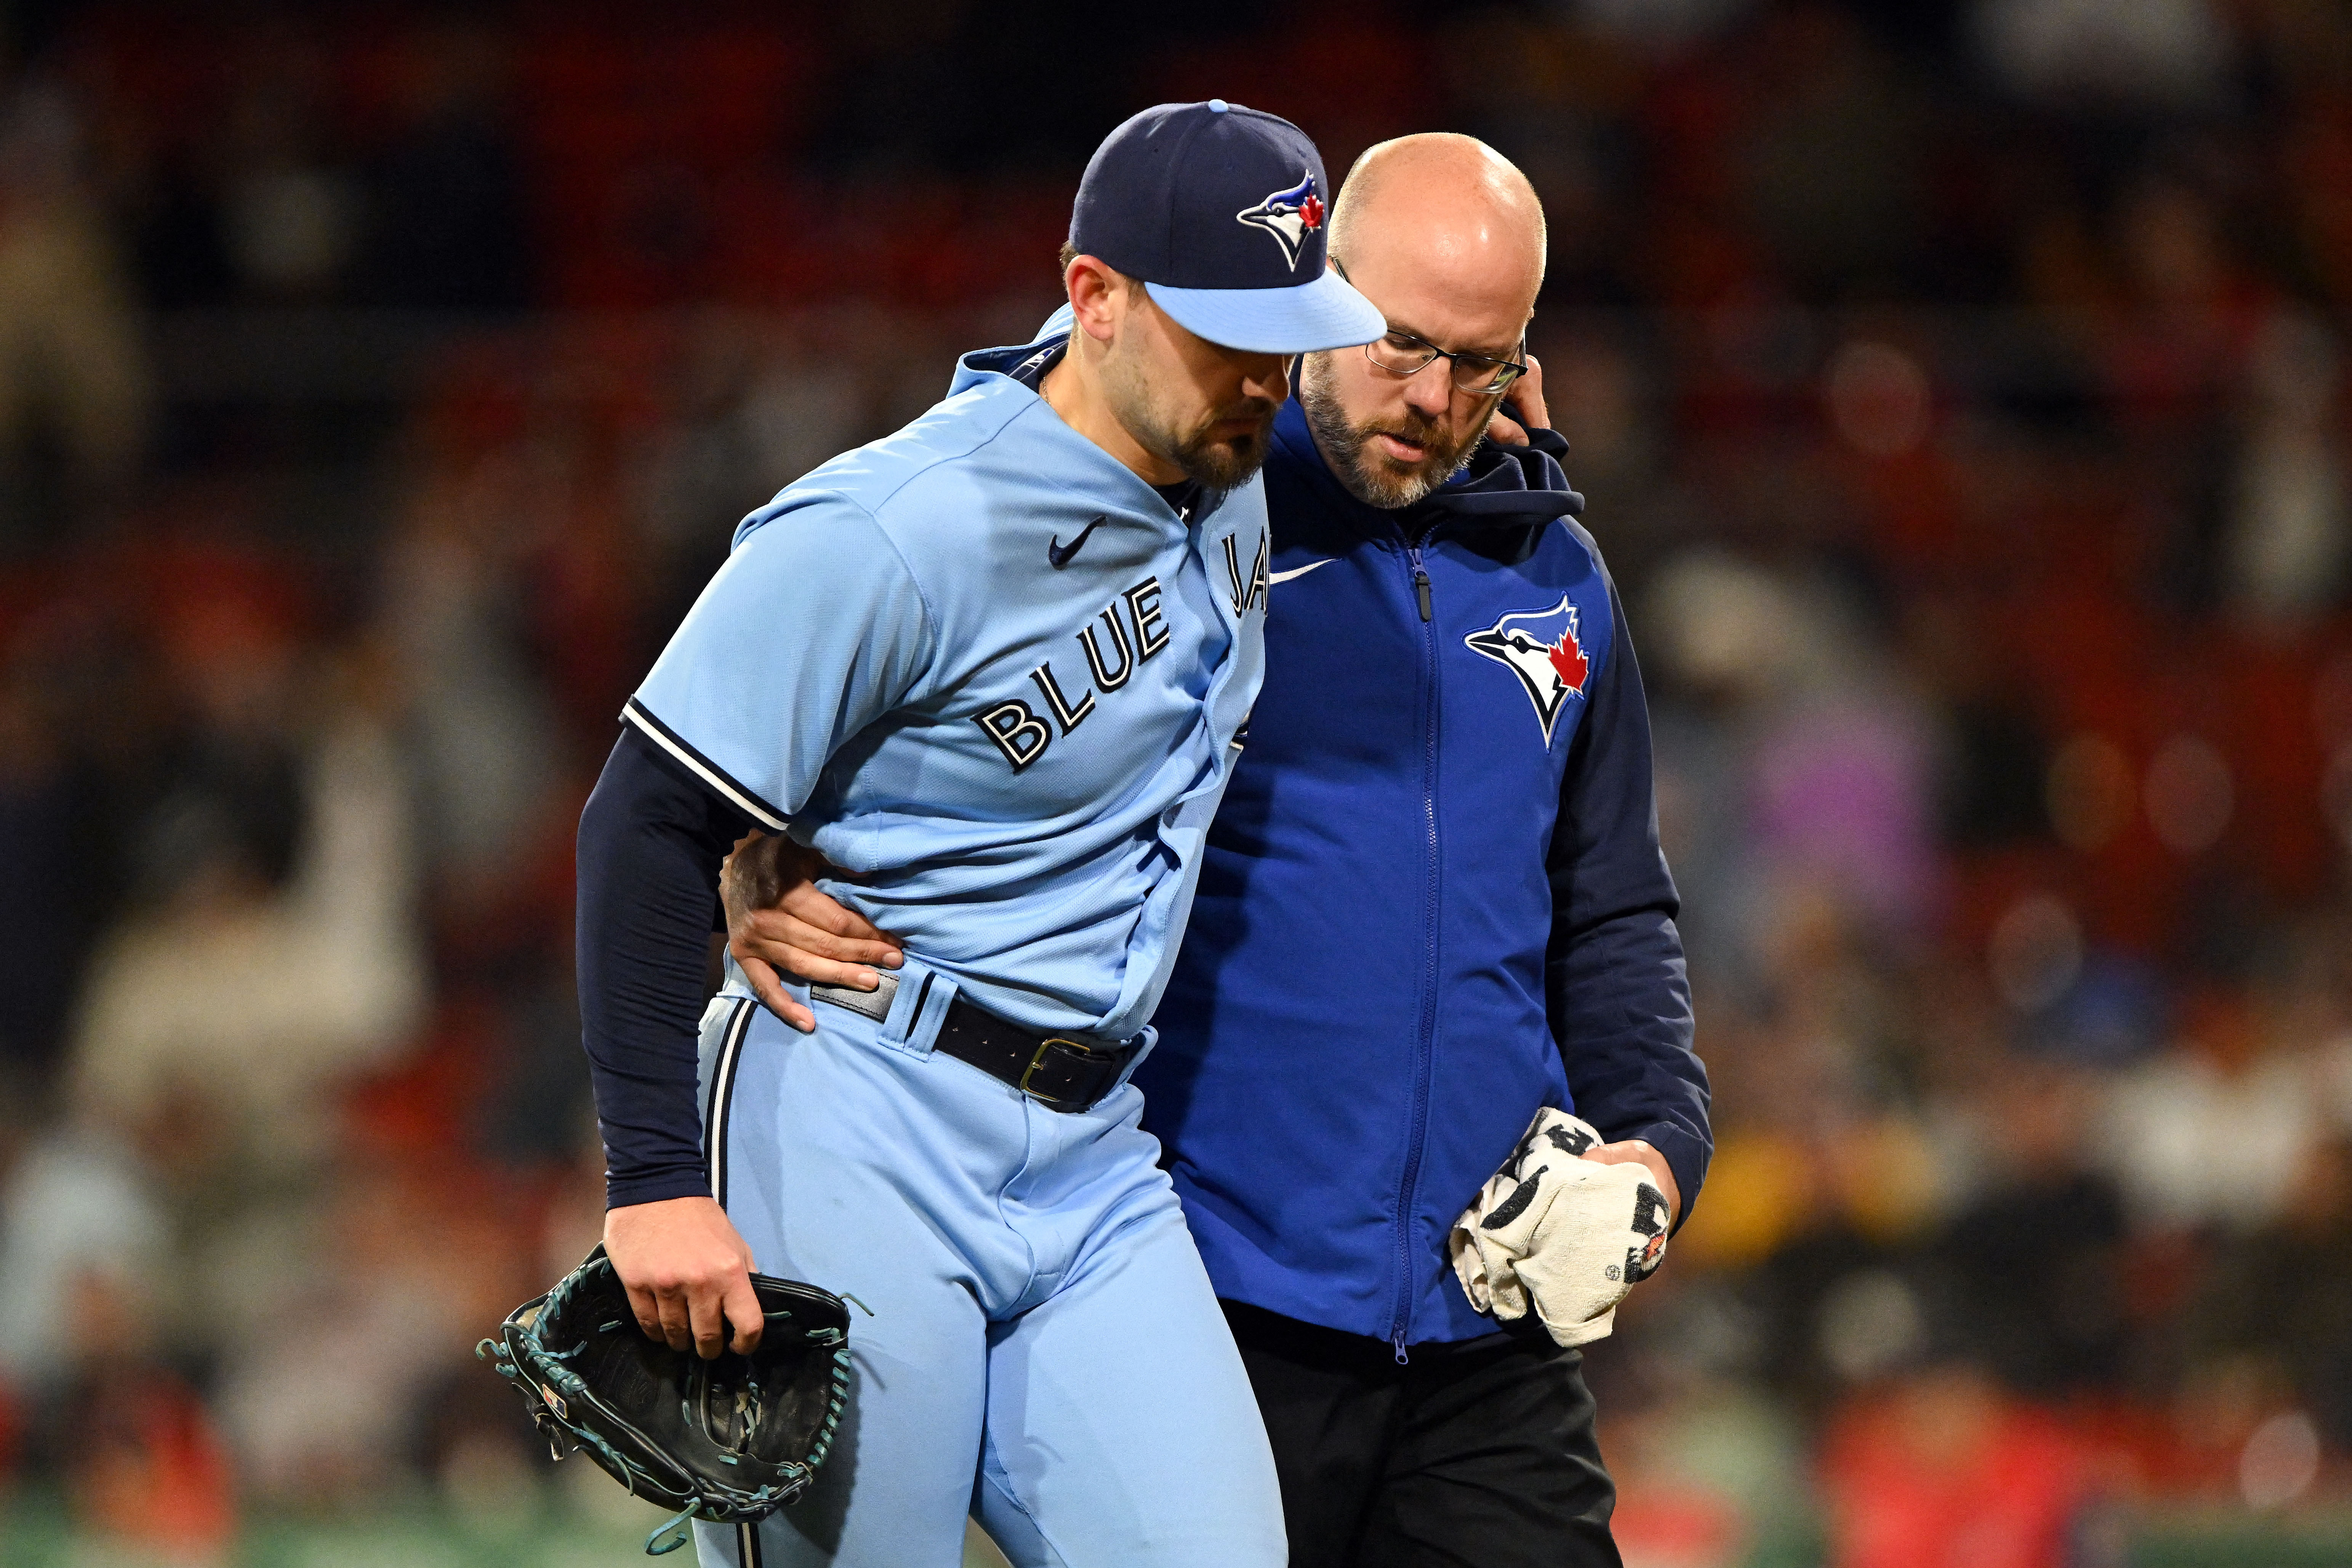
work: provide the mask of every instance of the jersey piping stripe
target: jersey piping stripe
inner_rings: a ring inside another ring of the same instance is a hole
[[[707,1173],[714,1198],[723,1209],[727,1200],[727,1143],[733,1084],[740,1051],[756,1003],[739,1000],[728,1021],[722,1044],[713,1069],[709,1110],[705,1117]]]
[[[728,1018],[720,1050],[713,1067],[709,1108],[705,1117],[707,1170],[714,1198],[723,1208],[727,1199],[727,1151],[733,1085],[742,1046],[757,1003],[740,999]],[[757,1525],[750,1521],[739,1522],[735,1542],[739,1568],[762,1568],[762,1556]]]
[[[784,832],[788,820],[735,781],[677,736],[632,697],[621,716],[728,800],[743,810],[770,832]]]

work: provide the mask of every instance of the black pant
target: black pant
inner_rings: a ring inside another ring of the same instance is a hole
[[[1594,1439],[1594,1404],[1580,1374],[1581,1352],[1556,1347],[1531,1316],[1510,1330],[1456,1343],[1415,1345],[1401,1365],[1389,1343],[1309,1324],[1230,1301],[1223,1305],[1265,1417],[1280,1481],[1293,1568],[1618,1568],[1622,1561],[1608,1529],[1616,1494]]]

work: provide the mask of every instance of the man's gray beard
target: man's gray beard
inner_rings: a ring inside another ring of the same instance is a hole
[[[1434,452],[1402,478],[1383,468],[1383,460],[1367,450],[1372,430],[1353,425],[1322,378],[1308,374],[1302,366],[1297,394],[1309,426],[1340,484],[1356,498],[1378,509],[1398,509],[1416,504],[1466,466],[1492,413],[1492,405],[1471,427],[1471,433],[1455,453]],[[1425,434],[1405,433],[1415,439],[1426,439]]]

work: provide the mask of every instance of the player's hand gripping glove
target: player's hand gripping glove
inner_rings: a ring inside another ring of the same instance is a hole
[[[1491,1179],[1449,1233],[1449,1253],[1465,1291],[1475,1308],[1507,1322],[1535,1312],[1557,1344],[1574,1347],[1606,1336],[1612,1331],[1614,1310],[1634,1284],[1655,1271],[1665,1251],[1669,1211],[1666,1198],[1640,1164],[1603,1164],[1579,1157],[1603,1141],[1593,1127],[1554,1108],[1540,1111],[1505,1166]]]
[[[761,1340],[748,1356],[727,1351],[712,1361],[673,1349],[642,1333],[618,1276],[601,1246],[544,1296],[519,1306],[476,1351],[521,1392],[529,1414],[560,1460],[574,1446],[635,1494],[680,1512],[648,1537],[646,1551],[656,1556],[685,1544],[692,1518],[724,1523],[757,1521],[800,1496],[828,1453],[847,1399],[847,1313],[843,1300],[813,1286],[753,1273],[750,1279],[766,1317]]]

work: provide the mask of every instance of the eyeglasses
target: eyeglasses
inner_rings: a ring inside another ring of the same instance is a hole
[[[1441,358],[1449,361],[1451,379],[1456,390],[1477,396],[1491,396],[1506,390],[1528,371],[1528,365],[1517,360],[1444,350],[1412,333],[1392,329],[1381,338],[1363,346],[1365,356],[1373,365],[1401,378],[1413,376]],[[1333,267],[1345,280],[1347,272],[1335,259]]]

